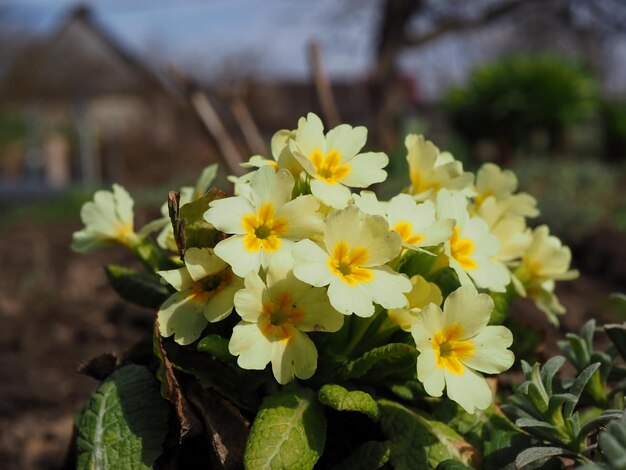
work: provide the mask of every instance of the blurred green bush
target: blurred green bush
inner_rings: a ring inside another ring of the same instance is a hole
[[[521,188],[536,197],[541,214],[539,222],[548,222],[553,232],[570,244],[575,244],[596,227],[604,223],[620,226],[616,216],[623,209],[624,199],[620,187],[623,183],[624,168],[600,161],[589,159],[581,160],[577,159],[569,160],[533,158],[520,158],[514,163],[512,168],[518,176]]]
[[[472,147],[479,143],[489,143],[497,149],[494,160],[506,161],[519,149],[529,151],[531,143],[537,140],[537,134],[545,137],[547,150],[552,152],[558,150],[563,142],[564,131],[573,124],[593,114],[596,107],[596,81],[576,63],[551,55],[513,57],[483,66],[475,70],[466,86],[450,89],[443,100],[444,110],[449,121],[458,135]]]

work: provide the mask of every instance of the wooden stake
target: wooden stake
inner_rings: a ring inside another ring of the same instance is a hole
[[[200,90],[198,86],[186,77],[179,71],[174,68],[170,68],[169,72],[184,96],[196,113],[198,117],[219,148],[222,162],[227,168],[230,173],[237,176],[241,176],[245,171],[240,165],[243,159],[233,140],[223,124],[215,109],[204,92]]]
[[[324,68],[319,45],[316,41],[310,41],[308,48],[310,66],[323,115],[328,127],[335,127],[341,122],[329,79]]]
[[[258,127],[248,107],[242,97],[242,93],[241,86],[237,86],[232,94],[231,104],[231,111],[239,126],[250,150],[253,154],[257,154],[267,156],[268,149],[262,137]]]

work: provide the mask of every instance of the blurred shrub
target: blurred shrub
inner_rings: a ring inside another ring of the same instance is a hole
[[[520,183],[520,187],[537,198],[540,211],[540,222],[549,222],[552,231],[571,244],[578,242],[599,224],[608,221],[615,222],[615,216],[623,200],[623,194],[618,190],[621,184],[620,177],[623,173],[617,167],[596,160],[565,160],[525,158],[517,160],[512,169],[517,173]]]
[[[600,106],[600,115],[604,146],[604,152],[605,158],[609,161],[618,161],[626,159],[626,101],[603,101]]]
[[[559,145],[564,129],[585,117],[594,109],[596,84],[594,79],[575,63],[553,56],[541,55],[510,58],[481,67],[474,72],[466,86],[451,89],[444,99],[444,108],[447,116],[456,132],[471,145],[484,141],[491,141],[498,149],[500,159],[513,153],[515,149],[528,149],[531,141],[536,140],[538,131],[546,135],[548,148],[553,149]]]

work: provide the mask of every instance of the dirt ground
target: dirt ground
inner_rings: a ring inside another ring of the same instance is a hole
[[[96,386],[96,381],[77,373],[76,368],[83,361],[104,352],[123,352],[139,339],[149,326],[154,313],[131,306],[121,301],[108,286],[103,269],[105,263],[125,264],[130,261],[126,254],[113,248],[90,255],[78,255],[69,250],[71,233],[79,227],[78,220],[75,224],[61,223],[38,225],[22,223],[0,231],[0,458],[2,469],[52,469],[61,466],[70,441],[74,416]],[[561,331],[551,328],[530,302],[520,301],[514,307],[514,316],[547,331],[546,348],[552,348],[564,329],[576,331],[587,318],[598,317],[600,322],[615,321],[606,310],[606,297],[611,292],[626,289],[602,278],[603,268],[601,263],[597,269],[592,269],[594,277],[584,276],[572,283],[565,283],[559,287],[559,296],[570,313],[564,318]],[[626,246],[623,239],[615,243]]]

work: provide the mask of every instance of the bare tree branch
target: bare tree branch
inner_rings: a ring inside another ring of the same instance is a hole
[[[536,3],[540,0],[511,0],[507,2],[498,4],[494,7],[487,9],[480,15],[475,18],[459,17],[450,17],[441,19],[436,27],[432,30],[422,34],[414,36],[405,36],[403,45],[409,47],[415,47],[420,46],[437,39],[449,33],[454,32],[471,29],[482,26],[510,15],[532,3]]]

